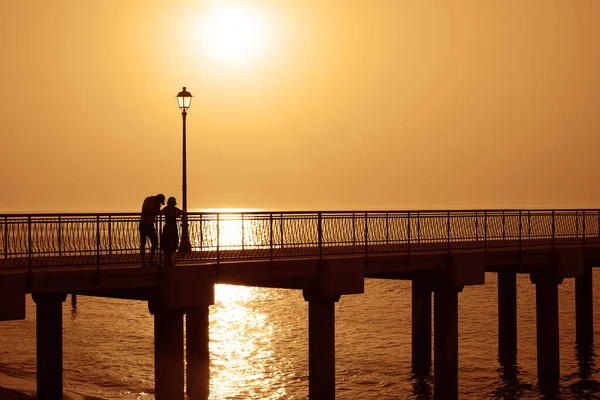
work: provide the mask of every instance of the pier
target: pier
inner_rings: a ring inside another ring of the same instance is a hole
[[[207,399],[209,395],[209,308],[214,302],[214,284],[228,284],[301,290],[308,307],[309,344],[309,399],[335,399],[335,305],[347,295],[362,295],[366,278],[412,280],[412,367],[415,374],[427,374],[433,369],[435,399],[458,399],[459,296],[465,286],[485,284],[485,272],[498,273],[498,356],[501,363],[513,364],[517,356],[517,274],[527,274],[536,289],[536,312],[539,384],[555,388],[560,377],[558,287],[566,279],[575,279],[576,338],[582,346],[593,342],[593,305],[592,268],[600,265],[600,210],[467,210],[459,211],[403,211],[188,213],[191,251],[177,254],[174,265],[162,263],[152,267],[142,267],[139,258],[138,214],[0,214],[0,321],[25,319],[25,297],[30,294],[36,303],[37,355],[37,390],[39,399],[57,399],[62,395],[62,306],[67,294],[119,298],[144,301],[154,318],[156,399]],[[184,377],[184,362],[187,362],[187,388]],[[184,355],[184,318],[187,331]]]

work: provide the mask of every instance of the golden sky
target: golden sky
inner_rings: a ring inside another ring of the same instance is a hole
[[[0,130],[1,134],[0,211],[138,211],[145,196],[161,192],[181,200],[181,116],[175,97],[184,85],[194,96],[188,115],[188,209],[231,207],[281,210],[584,207],[600,207],[600,0],[411,0],[181,0],[173,3],[161,0],[28,0],[4,2],[0,16],[1,64]]]

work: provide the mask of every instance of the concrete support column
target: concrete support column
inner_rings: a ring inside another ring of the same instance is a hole
[[[498,343],[499,359],[502,364],[515,364],[517,352],[517,305],[516,276],[516,272],[498,272],[498,334],[499,332]]]
[[[576,340],[579,345],[590,345],[593,341],[593,291],[592,268],[586,264],[583,277],[575,278],[576,302]]]
[[[186,348],[187,368],[186,372],[187,380],[187,395],[190,400],[205,400],[209,398],[210,380],[209,361],[210,363],[209,350],[209,306],[200,306],[187,309],[186,316]]]
[[[463,288],[446,284],[435,289],[434,302],[434,399],[458,399],[458,293]]]
[[[41,400],[47,400],[62,399],[63,393],[63,356],[62,327],[62,304],[66,299],[66,294],[33,294],[33,299],[36,303],[36,341],[37,363],[37,398]]]
[[[417,280],[412,280],[412,365],[413,373],[417,375],[422,375],[426,374],[430,371],[432,354],[431,341],[432,336],[431,309],[431,288],[424,282]]]
[[[558,292],[558,285],[562,283],[562,279],[540,275],[531,274],[531,280],[536,286],[536,316],[537,338],[538,378],[541,382],[557,382],[560,378],[559,335]]]
[[[154,318],[155,342],[155,394],[156,400],[184,400],[184,394],[183,331],[183,309],[178,309],[161,308],[153,310]]]
[[[309,400],[335,400],[335,303],[339,300],[340,296],[324,296],[319,291],[303,290],[304,299],[309,302]]]

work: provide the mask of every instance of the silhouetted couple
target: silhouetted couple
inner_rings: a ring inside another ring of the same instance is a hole
[[[176,207],[176,200],[173,196],[169,198],[165,207],[161,209],[161,205],[165,205],[165,197],[162,193],[154,196],[150,196],[145,199],[142,206],[141,215],[139,226],[140,240],[140,252],[142,265],[147,266],[145,259],[145,250],[147,239],[151,241],[151,247],[149,261],[149,265],[154,266],[158,265],[154,261],[155,252],[158,246],[158,240],[155,226],[157,214],[162,214],[165,218],[165,223],[161,235],[161,249],[165,256],[165,261],[171,261],[173,255],[177,249],[179,244],[179,240],[177,224],[177,217],[184,214],[182,210]]]

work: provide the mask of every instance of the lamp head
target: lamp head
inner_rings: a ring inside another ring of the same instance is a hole
[[[186,89],[184,86],[182,91],[178,93],[177,98],[180,109],[184,112],[190,107],[192,97],[193,97]]]

